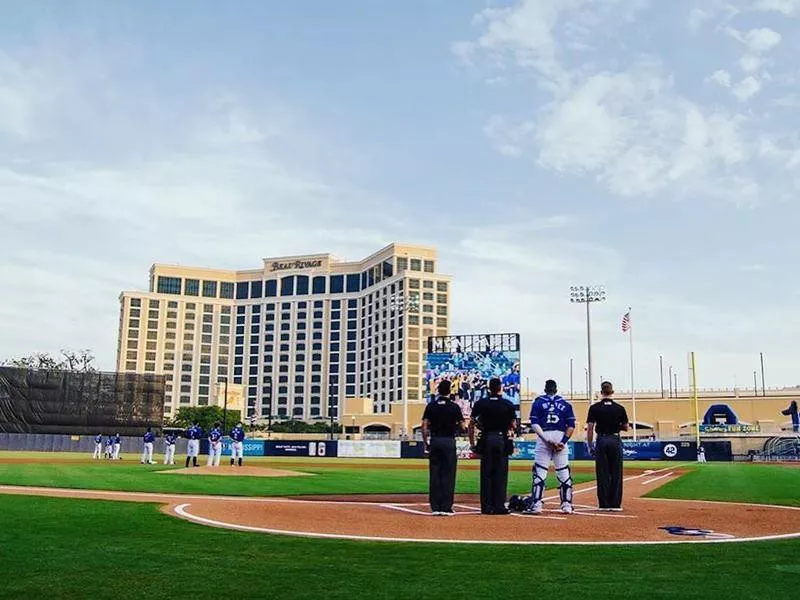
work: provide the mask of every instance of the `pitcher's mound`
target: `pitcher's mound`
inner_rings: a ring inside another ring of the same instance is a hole
[[[187,475],[240,476],[267,477],[281,477],[308,476],[313,474],[309,473],[278,469],[249,466],[240,467],[221,464],[219,467],[214,467],[202,466],[159,471],[158,472],[164,474]]]

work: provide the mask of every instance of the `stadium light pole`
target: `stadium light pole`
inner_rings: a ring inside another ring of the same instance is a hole
[[[668,371],[669,394],[669,398],[673,398],[673,369],[672,365],[670,365]]]
[[[764,356],[762,351],[760,354],[761,378],[762,394],[762,397],[766,395],[765,388],[764,365]]]
[[[390,301],[390,310],[392,314],[418,313],[420,309],[420,298],[419,293],[409,293],[407,296],[401,293],[391,296]],[[401,440],[404,435],[408,439],[408,389],[403,395],[403,414]]]
[[[589,400],[592,401],[592,365],[591,342],[591,327],[590,304],[597,302],[603,302],[606,298],[606,293],[603,286],[585,286],[570,286],[570,299],[571,303],[586,304],[587,350],[588,376],[589,381],[588,388]]]

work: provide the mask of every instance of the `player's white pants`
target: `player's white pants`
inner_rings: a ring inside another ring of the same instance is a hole
[[[103,447],[102,443],[97,443],[96,442],[94,451],[93,456],[94,459],[100,459],[103,455]]]
[[[533,468],[532,501],[535,506],[541,507],[549,465],[553,462],[556,472],[556,476],[560,485],[560,498],[562,503],[572,503],[572,482],[569,464],[569,453],[566,445],[561,451],[555,451],[551,446],[540,439],[536,442],[534,467]],[[544,440],[555,443],[560,442],[563,436],[562,431],[544,431]]]
[[[146,463],[151,463],[153,458],[153,442],[146,442],[143,446],[143,451],[142,455],[141,462]]]
[[[231,460],[235,460],[238,458],[243,458],[243,441],[233,441],[232,444],[232,449]]]
[[[113,445],[113,453],[112,458],[116,460],[117,459],[119,459],[121,444],[115,443]]]
[[[199,454],[199,440],[194,439],[190,439],[187,443],[187,457],[197,457]]]
[[[175,446],[174,444],[165,444],[164,461],[164,465],[170,464],[174,464]]]
[[[221,455],[222,449],[222,442],[220,441],[215,442],[209,441],[209,449],[208,466],[219,466],[220,462]]]

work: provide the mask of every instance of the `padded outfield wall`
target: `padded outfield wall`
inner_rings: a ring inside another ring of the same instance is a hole
[[[123,435],[139,435],[148,426],[160,428],[163,422],[165,378],[159,375],[98,372],[83,373],[53,370],[30,370],[0,366],[0,433],[59,434],[74,434],[119,433]]]

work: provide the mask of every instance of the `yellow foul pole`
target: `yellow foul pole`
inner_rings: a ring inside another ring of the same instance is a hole
[[[698,454],[700,447],[700,434],[699,411],[697,385],[696,366],[695,353],[691,351],[691,362],[692,384],[692,394],[694,403],[696,438],[697,448]]]

